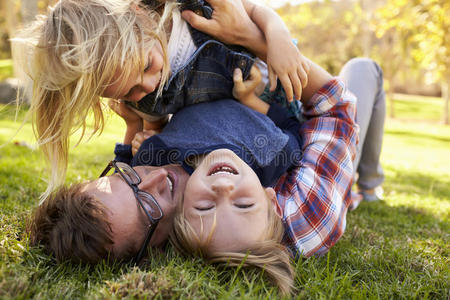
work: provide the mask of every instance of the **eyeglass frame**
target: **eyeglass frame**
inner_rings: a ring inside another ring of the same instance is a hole
[[[164,215],[162,210],[159,204],[153,196],[149,193],[138,188],[138,185],[143,181],[139,175],[132,167],[125,163],[112,160],[108,164],[99,177],[99,178],[103,177],[113,168],[129,186],[133,191],[136,199],[143,211],[144,211],[150,222],[149,229],[147,233],[143,244],[136,256],[133,259],[132,264],[136,265],[140,262],[146,250],[156,228],[159,222]],[[162,215],[158,218],[153,218],[144,206],[139,196],[138,192],[148,195],[150,200],[154,202],[154,203]],[[117,165],[118,163],[122,164],[126,168],[138,178],[139,182],[135,183],[130,182],[125,175]]]

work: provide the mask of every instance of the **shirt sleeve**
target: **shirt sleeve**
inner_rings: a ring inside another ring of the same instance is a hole
[[[120,143],[116,143],[114,151],[115,157],[115,161],[121,162],[125,163],[130,164],[133,156],[132,155],[132,149],[131,145],[124,144]]]
[[[342,235],[345,229],[347,209],[350,201],[350,195],[353,173],[353,166],[352,161],[355,155],[358,136],[358,127],[355,122],[356,106],[356,99],[338,79],[333,79],[320,89],[303,108],[303,113],[306,118],[305,122],[301,124],[299,133],[303,139],[303,155],[298,166],[281,177],[276,184],[277,199],[283,212],[283,220],[286,231],[284,241],[296,255],[310,256],[314,254],[320,255],[326,253],[337,241]]]

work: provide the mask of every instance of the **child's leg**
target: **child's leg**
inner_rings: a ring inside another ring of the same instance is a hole
[[[357,98],[357,123],[360,127],[359,141],[357,154],[354,161],[355,170],[359,175],[357,183],[359,188],[365,190],[369,190],[381,185],[384,180],[384,176],[380,161],[380,155],[381,151],[384,127],[385,111],[385,94],[383,88],[383,77],[381,69],[374,61],[364,58],[355,58],[346,63],[340,72],[339,76],[346,84],[349,89]]]

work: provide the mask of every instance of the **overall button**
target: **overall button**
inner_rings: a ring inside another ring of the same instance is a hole
[[[238,66],[242,69],[244,69],[246,66],[247,62],[243,59],[242,59],[238,62]]]

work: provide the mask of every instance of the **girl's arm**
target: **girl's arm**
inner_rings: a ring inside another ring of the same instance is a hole
[[[287,95],[288,101],[292,101],[295,95],[295,99],[301,99],[302,88],[306,88],[308,75],[310,67],[307,61],[300,52],[294,43],[289,31],[280,17],[275,11],[266,6],[254,3],[249,0],[242,0],[245,8],[251,19],[263,33],[265,37],[267,46],[267,60],[270,84],[270,89],[273,91],[276,87],[277,81],[277,77],[279,78]],[[280,50],[282,51],[283,55],[280,55]]]
[[[127,145],[131,145],[132,141],[137,133],[143,131],[143,122],[142,118],[129,108],[127,107],[125,103],[119,100],[110,99],[108,103],[109,107],[116,113],[123,118],[126,124],[126,130],[123,142],[123,144]]]

